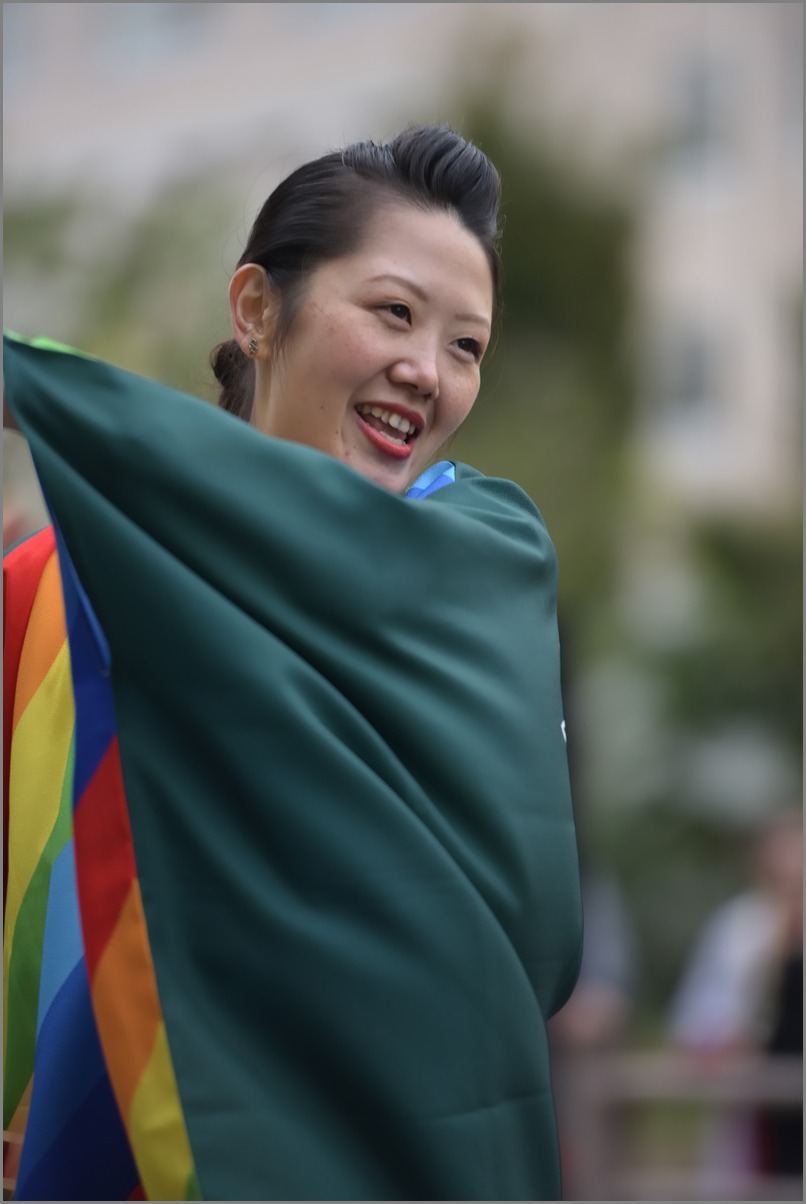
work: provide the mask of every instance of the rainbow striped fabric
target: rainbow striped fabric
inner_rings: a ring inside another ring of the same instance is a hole
[[[6,717],[10,717],[5,734],[8,864],[4,940],[4,1127],[25,1134],[15,1190],[16,1199],[196,1199],[199,1191],[166,1038],[145,926],[120,767],[106,643],[56,532],[50,527],[14,549],[4,560]]]

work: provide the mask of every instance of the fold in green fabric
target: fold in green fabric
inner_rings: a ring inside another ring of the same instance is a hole
[[[202,1196],[220,1199],[558,1199],[560,1187],[545,1021],[568,997],[577,973],[581,936],[577,862],[564,739],[556,623],[556,557],[542,519],[522,489],[457,464],[456,481],[421,501],[392,495],[320,451],[271,438],[194,398],[88,357],[5,339],[6,398],[29,444],[49,507],[109,646],[124,784],[161,1007]]]

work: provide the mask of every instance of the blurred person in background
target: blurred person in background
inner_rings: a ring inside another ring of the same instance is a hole
[[[222,390],[219,409],[61,346],[6,335],[5,386],[9,407],[30,445],[54,524],[6,557],[6,687],[11,703],[6,931],[7,1110],[25,1132],[16,1198],[558,1199],[562,1190],[545,1021],[569,998],[579,967],[581,933],[578,866],[563,729],[554,551],[538,511],[520,487],[439,456],[475,402],[499,298],[498,172],[480,150],[444,126],[409,130],[388,144],[359,143],[296,169],[264,203],[229,287],[233,335],[211,357]]]
[[[802,1054],[803,839],[802,808],[790,808],[768,817],[752,835],[748,858],[750,881],[747,888],[717,907],[704,924],[696,940],[671,1004],[668,1035],[675,1046],[689,1055],[716,1066],[747,1055],[773,1053]],[[705,1134],[704,1170],[720,1191],[738,1190],[744,1178],[755,1173],[802,1174],[802,1110],[744,1109],[714,1123]]]
[[[771,889],[778,899],[778,919],[775,931],[776,964],[771,974],[766,1029],[761,1048],[770,1056],[803,1057],[803,849],[802,812],[793,812],[767,834],[760,876],[771,881]],[[769,1106],[758,1109],[757,1122],[760,1167],[763,1173],[791,1177],[803,1177],[803,1109]]]

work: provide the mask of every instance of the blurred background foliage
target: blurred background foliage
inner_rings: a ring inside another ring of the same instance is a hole
[[[215,342],[228,335],[229,315],[226,292],[232,266],[223,262],[217,249],[232,218],[232,199],[224,188],[217,192],[206,177],[178,180],[165,187],[146,209],[129,214],[104,206],[104,198],[89,193],[8,205],[4,213],[6,269],[16,293],[16,305],[30,333],[58,326],[75,346],[93,349],[94,354],[210,400],[214,397],[212,374],[206,370],[206,359]]]
[[[705,734],[724,743],[725,759],[736,758],[738,776],[772,758],[763,733],[797,766],[802,750],[802,524],[799,513],[769,524],[702,515],[685,525],[686,558],[697,583],[696,620],[686,635],[646,636],[620,601],[625,585],[623,542],[641,538],[641,511],[652,516],[653,504],[630,470],[636,394],[630,352],[636,298],[631,287],[632,252],[638,217],[626,199],[534,140],[519,139],[493,104],[473,114],[466,127],[502,169],[505,261],[504,322],[481,399],[453,446],[453,453],[492,474],[513,475],[536,500],[557,546],[560,564],[559,610],[563,640],[570,753],[583,864],[612,872],[624,889],[638,938],[641,986],[634,1037],[639,1040],[661,1026],[663,1012],[693,938],[708,911],[747,881],[746,847],[764,807],[799,803],[798,773],[781,777],[781,798],[764,798],[763,770],[745,777],[732,800],[697,778],[697,755]],[[596,747],[608,739],[589,730],[610,712],[610,774]]]
[[[632,339],[637,305],[631,265],[638,220],[635,202],[573,158],[506,119],[494,95],[501,81],[493,72],[492,85],[459,96],[457,125],[489,154],[502,171],[505,275],[503,331],[485,367],[482,396],[450,452],[488,473],[515,478],[537,502],[558,550],[569,747],[583,862],[611,872],[623,890],[636,931],[639,961],[636,1041],[655,1033],[692,937],[708,910],[744,881],[744,844],[761,807],[799,801],[802,736],[802,525],[800,512],[748,523],[744,517],[669,516],[633,467],[636,387]],[[44,201],[10,199],[4,212],[6,288],[15,294],[15,324],[26,333],[48,333],[212,402],[216,397],[208,353],[229,331],[227,284],[245,236],[249,216],[238,212],[237,180],[207,173],[173,180],[144,208],[123,216],[91,191]],[[630,574],[637,545],[652,581],[648,602]],[[682,588],[674,570],[678,560],[686,566]]]

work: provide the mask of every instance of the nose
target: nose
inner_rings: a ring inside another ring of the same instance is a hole
[[[439,375],[435,353],[424,348],[417,350],[410,348],[405,356],[394,361],[387,372],[392,383],[406,387],[427,400],[435,400],[439,393]]]

